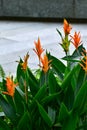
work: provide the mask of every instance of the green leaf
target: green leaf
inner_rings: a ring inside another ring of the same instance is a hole
[[[29,77],[36,83],[34,84],[38,84],[38,81],[30,69],[28,67],[28,71]]]
[[[62,121],[66,120],[69,115],[68,109],[67,108],[64,103],[61,103],[60,109],[59,112],[58,120],[61,121]]]
[[[77,125],[78,121],[78,115],[75,113],[69,113],[71,114],[67,117],[69,118],[65,118],[67,119],[63,122],[63,125],[62,130],[76,130]]]
[[[20,57],[20,61],[17,67],[17,79],[19,83],[20,77],[26,78],[25,77],[24,72],[22,68],[21,67],[20,63],[23,63],[22,59]]]
[[[0,130],[11,130],[5,121],[0,118]]]
[[[39,82],[38,81],[33,74],[29,68],[28,71],[28,79],[30,90],[33,96],[35,96],[35,95],[39,89]]]
[[[43,85],[36,94],[34,98],[36,100],[41,101],[44,96],[45,98],[46,91],[46,87],[48,86],[44,85]]]
[[[5,77],[5,73],[4,70],[0,64],[0,77],[3,78]]]
[[[59,86],[55,77],[53,74],[52,70],[49,74],[48,81],[49,90],[49,94],[51,94],[56,93],[59,89],[60,91],[60,86]]]
[[[77,94],[77,93],[82,85],[83,85],[85,76],[85,72],[81,66],[79,64],[78,68],[80,68],[77,79],[77,83],[75,91],[76,91],[76,96]]]
[[[42,105],[40,105],[37,101],[38,108],[41,115],[41,116],[45,122],[49,127],[52,127],[53,124],[52,121],[49,116],[45,110]]]
[[[75,96],[74,98],[74,91],[70,83],[66,90],[64,94],[64,103],[67,107],[68,110],[71,110],[73,106]]]
[[[70,83],[71,83],[71,79],[76,69],[76,67],[74,67],[66,76],[63,81],[61,85],[61,86],[63,89],[67,88]]]
[[[62,58],[64,60],[76,62],[80,62],[79,61],[82,55],[81,53],[83,52],[84,54],[83,49],[84,49],[83,45],[82,45],[78,47],[78,51],[76,48],[72,55],[66,56]]]
[[[72,55],[74,57],[82,56],[82,51],[84,53],[83,49],[84,50],[86,49],[82,46],[84,45],[82,44],[78,47],[78,51],[76,48]]]
[[[21,96],[18,90],[20,89],[18,88],[16,88],[15,91],[14,100],[16,111],[19,116],[20,119],[20,115],[21,117],[24,111],[24,97]]]
[[[52,60],[51,67],[52,65],[52,68],[55,72],[60,78],[61,79],[63,79],[63,75],[65,71],[66,67],[60,60],[55,57],[50,55],[49,58],[50,56],[50,60]]]
[[[57,29],[56,29],[61,38],[62,40],[63,38],[62,33]]]
[[[72,69],[77,63],[78,65],[78,63],[80,60],[82,56],[81,52],[82,53],[83,52],[84,54],[83,49],[84,49],[83,45],[82,45],[78,47],[78,51],[77,48],[73,53],[72,55],[66,56],[62,58],[63,60],[70,61],[70,65]]]
[[[31,104],[30,105],[31,110],[33,110],[34,107],[35,109],[36,104],[35,104],[37,99],[38,102],[42,102],[40,101],[45,97],[46,93],[46,85],[45,85],[41,87],[36,94],[33,99]]]
[[[47,84],[48,80],[48,76],[49,70],[46,74],[42,71],[41,70],[39,81],[39,85],[40,87],[44,85],[45,84]]]
[[[56,99],[58,102],[59,97],[59,93],[54,93],[56,94],[52,94],[50,95],[45,97],[41,102],[42,104],[46,105],[53,102],[55,103]]]
[[[85,112],[84,110],[86,106],[87,108],[87,80],[81,87],[78,92],[76,96],[75,103],[74,101],[73,111],[77,112],[79,115]]]
[[[17,122],[17,118],[16,113],[13,107],[5,100],[1,94],[0,95],[0,104],[6,116],[15,124]]]
[[[18,127],[17,125],[18,129],[19,130],[26,130],[24,129],[28,130],[32,130],[32,122],[29,112],[25,112],[19,122]]]

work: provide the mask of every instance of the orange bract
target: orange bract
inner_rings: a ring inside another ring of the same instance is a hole
[[[86,55],[84,55],[84,53],[82,53],[83,59],[81,60],[82,61],[82,63],[80,63],[80,65],[82,67],[85,72],[87,74],[87,51],[86,50],[83,50],[85,52]],[[83,63],[83,64],[82,64]]]
[[[40,39],[39,37],[37,43],[35,40],[34,44],[35,42],[35,49],[33,49],[37,55],[40,60],[41,54],[42,54],[44,50],[41,45]]]
[[[13,97],[15,92],[15,88],[17,85],[17,83],[16,85],[10,77],[7,77],[6,79],[6,83],[7,91],[2,93],[5,94],[12,96],[10,97]]]
[[[29,56],[28,52],[25,57],[24,55],[24,62],[22,63],[21,64],[23,70],[26,70],[27,68],[28,60]]]
[[[51,65],[49,65],[52,60],[48,60],[48,58],[45,54],[43,58],[41,58],[42,68],[42,69],[44,72],[45,73],[49,70],[50,66]]]
[[[64,32],[66,35],[70,34],[70,32],[72,28],[70,24],[68,23],[66,19],[64,19],[64,25],[63,29],[64,27]]]
[[[71,37],[73,41],[71,41],[75,47],[77,50],[78,48],[81,43],[81,39],[80,32],[77,33],[76,31],[73,37],[72,35]]]

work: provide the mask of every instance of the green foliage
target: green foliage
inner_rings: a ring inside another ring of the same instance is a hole
[[[78,46],[78,49],[74,49],[76,50],[70,55],[69,56],[69,51],[70,41],[67,34],[63,37],[61,32],[57,29],[57,31],[60,36],[62,40],[63,44],[61,43],[66,55],[61,60],[54,56],[49,53],[46,54],[49,61],[50,60],[51,60],[50,64],[52,65],[48,66],[47,65],[45,66],[48,67],[48,71],[46,72],[43,71],[43,67],[41,63],[38,64],[40,68],[33,72],[28,66],[24,69],[23,70],[22,65],[25,61],[25,68],[27,61],[25,56],[24,62],[20,57],[20,61],[18,63],[15,81],[17,84],[15,88],[14,87],[15,91],[13,96],[9,95],[6,90],[6,79],[4,71],[2,67],[0,65],[0,75],[3,80],[0,83],[0,130],[43,130],[81,130],[86,130],[87,128],[87,73],[84,69],[87,65],[86,60],[84,60],[84,64],[82,59],[86,56],[83,45]],[[10,87],[14,86],[13,82],[14,82],[12,77],[12,84],[9,83]],[[63,61],[61,61],[65,59],[66,63],[65,65]],[[7,89],[9,93],[11,91]]]

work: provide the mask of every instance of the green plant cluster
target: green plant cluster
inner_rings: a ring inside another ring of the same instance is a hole
[[[1,78],[0,85],[0,130],[86,130],[87,128],[87,75],[83,69],[80,65],[82,56],[82,52],[85,53],[83,50],[84,49],[83,45],[79,45],[78,50],[76,49],[70,56],[69,54],[62,58],[62,61],[56,57],[47,52],[46,54],[49,60],[51,60],[51,66],[47,72],[48,73],[44,73],[42,69],[37,69],[34,73],[28,66],[25,72],[22,68],[20,63],[23,63],[23,61],[20,57],[20,62],[18,63],[15,81],[19,84],[15,87],[15,92],[14,97],[12,97],[8,95],[4,95],[1,91],[5,91],[6,87],[5,75],[3,70],[1,66],[0,69]],[[63,60],[65,60],[68,64],[64,64]],[[58,33],[60,33],[59,30]]]

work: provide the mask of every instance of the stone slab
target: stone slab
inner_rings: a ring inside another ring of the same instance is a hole
[[[5,16],[14,16],[12,17],[17,16],[28,17],[32,17],[37,18],[37,17],[41,18],[45,17],[43,18],[52,18],[69,17],[73,16],[73,0],[49,0],[51,1],[47,0],[2,0],[2,15]]]
[[[87,0],[75,0],[75,18],[87,18]]]

